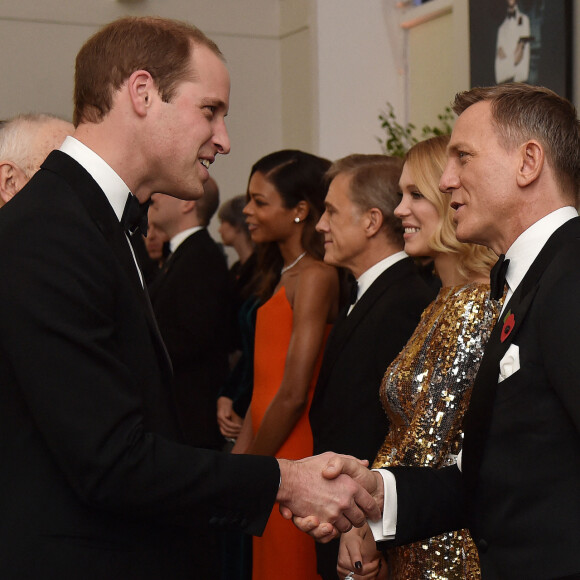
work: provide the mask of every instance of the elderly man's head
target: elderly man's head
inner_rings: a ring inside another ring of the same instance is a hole
[[[55,116],[43,114],[29,114],[18,116],[4,123],[0,129],[0,207],[19,192],[34,174],[51,151],[59,147],[68,135],[72,135],[74,128],[72,124]]]

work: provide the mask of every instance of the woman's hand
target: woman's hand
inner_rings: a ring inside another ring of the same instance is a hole
[[[240,433],[232,449],[231,453],[236,454],[247,454],[253,439],[253,432],[251,412],[251,404],[246,413]]]
[[[237,439],[242,428],[243,420],[233,409],[233,401],[228,397],[222,396],[217,399],[217,420],[221,434],[226,438]]]
[[[345,578],[350,572],[354,572],[354,578],[364,580],[386,580],[388,577],[386,563],[381,552],[376,549],[376,544],[369,526],[366,525],[361,528],[353,528],[348,532],[341,536],[337,567],[337,571],[339,578]]]

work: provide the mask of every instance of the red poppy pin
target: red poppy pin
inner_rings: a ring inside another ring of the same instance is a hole
[[[504,322],[501,333],[501,342],[503,343],[508,337],[512,331],[515,325],[515,318],[513,312],[512,314],[510,309],[506,314],[504,318]]]

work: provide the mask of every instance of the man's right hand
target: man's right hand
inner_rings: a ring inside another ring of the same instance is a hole
[[[358,466],[349,461],[343,461],[344,456],[339,456],[335,455],[332,460],[328,463],[323,473],[324,478],[334,479],[339,474],[350,473],[355,481],[360,482],[363,487],[370,493],[380,511],[380,516],[370,515],[367,518],[373,521],[381,518],[384,502],[384,483],[382,478],[379,473],[366,469],[360,470],[360,462]],[[297,528],[310,535],[317,541],[321,543],[326,543],[339,535],[339,533],[345,531],[339,529],[329,521],[321,520],[314,516],[302,517],[294,516],[293,521]],[[281,512],[286,516],[281,507]]]
[[[292,517],[297,527],[323,542],[329,541],[340,532],[348,531],[353,525],[360,528],[367,519],[375,520],[380,518],[383,504],[383,484],[380,475],[367,469],[367,462],[348,456],[326,453],[321,455],[293,462],[279,459],[281,474],[281,484],[277,498],[282,515],[288,519]]]

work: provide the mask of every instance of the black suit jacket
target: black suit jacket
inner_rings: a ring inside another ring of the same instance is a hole
[[[219,450],[225,443],[219,431],[216,416],[216,403],[218,391],[228,375],[229,317],[231,302],[229,275],[224,255],[205,228],[192,234],[182,242],[168,260],[161,274],[150,288],[150,297],[159,328],[173,364],[173,389],[176,400],[178,418],[187,443],[199,447]]]
[[[436,294],[427,286],[410,258],[405,258],[384,271],[367,290],[345,318],[347,307],[335,324],[328,339],[309,415],[313,434],[315,454],[330,450],[373,461],[388,431],[388,420],[380,402],[379,389],[385,371],[407,341],[418,324],[422,312]],[[318,570],[322,577],[336,579],[336,565],[338,550],[338,541],[325,545],[317,545]]]
[[[580,369],[578,354],[580,341],[580,217],[566,223],[553,234],[532,265],[505,308],[487,346],[474,387],[470,405],[464,421],[465,433],[462,474],[454,467],[436,472],[396,469],[399,512],[397,523],[397,542],[402,543],[440,531],[468,526],[478,547],[484,579],[525,578],[530,580],[566,577],[580,573]],[[512,344],[519,347],[520,369],[502,382],[497,383],[500,362]],[[506,327],[511,314],[514,318],[511,333]]]
[[[253,534],[262,532],[278,489],[279,470],[273,458],[229,456],[185,446],[181,441],[170,389],[170,366],[139,279],[129,244],[107,199],[89,174],[66,154],[54,151],[31,181],[0,213],[0,412],[0,575],[4,579],[44,578],[131,579],[191,578],[196,567],[190,556],[190,532],[201,520],[233,524]]]

